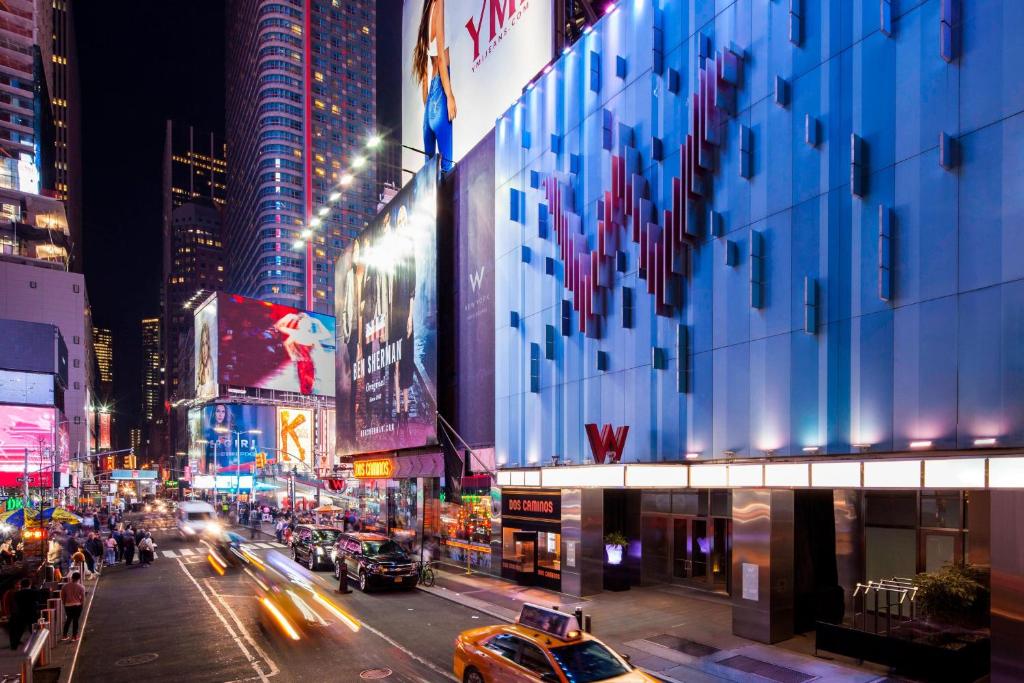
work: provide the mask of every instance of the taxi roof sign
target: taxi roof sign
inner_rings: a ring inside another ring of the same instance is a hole
[[[517,623],[521,626],[539,631],[562,640],[571,640],[580,636],[580,626],[573,615],[527,603],[523,605]]]

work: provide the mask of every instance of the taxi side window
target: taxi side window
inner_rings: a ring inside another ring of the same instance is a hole
[[[509,634],[501,634],[488,641],[484,646],[488,649],[507,659],[514,661],[518,651],[521,640]]]
[[[544,654],[539,648],[528,642],[523,642],[519,660],[520,665],[530,671],[539,675],[554,673],[552,667]]]

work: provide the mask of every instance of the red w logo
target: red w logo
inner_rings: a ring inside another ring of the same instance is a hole
[[[621,459],[630,426],[621,426],[613,432],[612,424],[606,424],[599,430],[596,423],[587,423],[584,428],[596,463],[604,464],[610,453],[610,463],[618,463]]]

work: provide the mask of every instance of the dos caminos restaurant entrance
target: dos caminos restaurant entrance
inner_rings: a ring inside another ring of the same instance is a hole
[[[560,546],[561,542],[561,491],[555,490],[551,491],[502,489],[502,577],[514,580],[521,585],[535,585],[554,590],[561,590]]]

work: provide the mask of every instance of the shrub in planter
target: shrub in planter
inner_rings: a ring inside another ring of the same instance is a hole
[[[976,568],[970,565],[962,566],[947,565],[938,571],[918,574],[914,582],[918,589],[915,600],[917,608],[923,612],[931,621],[969,628],[984,626],[987,620],[989,607],[989,590],[982,582],[982,573]]]
[[[623,549],[628,545],[628,541],[622,532],[611,532],[606,535],[604,539],[607,559],[609,564],[614,565],[620,565],[622,562]]]

